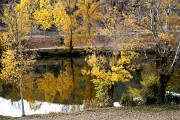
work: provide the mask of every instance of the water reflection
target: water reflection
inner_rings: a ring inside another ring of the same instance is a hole
[[[37,111],[44,111],[43,113],[52,112],[68,112],[73,109],[77,109],[81,110],[83,108],[81,107],[77,107],[77,105],[82,106],[83,100],[91,99],[95,97],[95,92],[93,89],[93,85],[90,81],[90,76],[85,76],[81,74],[81,69],[85,64],[84,58],[64,58],[60,59],[39,60],[36,64],[35,63],[33,76],[30,80],[23,81],[23,97],[25,100],[25,111],[26,115],[33,114],[42,113]],[[16,86],[4,84],[1,80],[0,85],[1,83],[0,90],[0,96],[3,96],[2,100],[0,104],[4,104],[4,107],[9,106],[9,110],[3,109],[2,108],[0,114],[14,116],[14,114],[5,114],[2,112],[14,111],[20,111],[15,113],[19,116],[20,114],[21,116],[21,109],[19,100],[20,98],[19,94],[19,90]],[[50,106],[54,106],[53,110],[51,110]],[[5,105],[4,103],[8,101],[9,103]],[[46,107],[43,107],[45,103]],[[17,107],[13,108],[15,107],[13,106],[19,106]],[[11,99],[9,100],[6,99]]]
[[[83,76],[81,73],[81,69],[85,64],[84,59],[77,58],[71,59],[73,58],[69,59],[60,59],[59,62],[61,64],[54,65],[52,68],[52,65],[48,65],[42,66],[38,65],[35,71],[38,78],[36,78],[36,87],[39,92],[40,97],[43,101],[54,102],[52,103],[75,104],[82,104],[82,100],[91,99],[94,97],[95,92],[93,89],[93,84],[89,81],[89,77],[91,76]]]

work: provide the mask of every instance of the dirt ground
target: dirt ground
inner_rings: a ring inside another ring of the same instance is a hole
[[[163,110],[159,110],[155,109],[156,110],[151,109],[147,109],[143,110],[144,109],[139,110],[135,110],[130,108],[126,109],[122,108],[105,108],[107,109],[89,110],[91,111],[78,112],[66,114],[61,113],[57,114],[42,115],[25,117],[24,118],[20,118],[18,119],[29,120],[180,120],[180,109]]]

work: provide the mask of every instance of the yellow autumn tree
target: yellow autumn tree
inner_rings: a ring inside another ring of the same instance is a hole
[[[70,52],[72,52],[74,46],[78,39],[78,34],[77,30],[76,30],[78,26],[77,24],[76,17],[77,19],[77,14],[75,9],[77,1],[75,0],[70,0],[70,2],[66,1],[62,2],[59,2],[54,5],[53,13],[54,17],[54,23],[57,27],[59,31],[60,35],[64,34],[64,41],[65,45],[69,47],[70,48]]]
[[[20,89],[20,93],[22,108],[22,116],[26,115],[25,114],[24,108],[23,101],[22,81],[26,79],[23,74],[25,74],[28,76],[27,71],[30,67],[29,66],[33,61],[25,56],[26,54],[22,52],[24,50],[24,46],[22,44],[23,41],[27,39],[25,38],[28,34],[30,30],[30,19],[29,15],[26,10],[22,9],[23,10],[19,10],[17,9],[15,4],[11,4],[4,8],[4,12],[3,21],[7,26],[8,28],[7,32],[4,32],[2,37],[5,50],[3,51],[1,60],[2,66],[2,68],[0,76],[6,83],[10,83],[14,85],[17,85]]]
[[[109,105],[112,105],[113,96],[114,84],[115,83],[119,81],[124,82],[126,82],[133,78],[132,77],[131,73],[128,70],[129,67],[130,69],[131,59],[136,56],[136,53],[126,51],[128,52],[121,52],[121,58],[119,59],[116,58],[117,53],[109,60],[108,60],[103,56],[98,56],[94,54],[89,56],[86,60],[88,64],[91,68],[90,70],[86,69],[83,69],[82,72],[83,74],[87,74],[92,76],[93,77],[92,82],[94,83],[96,91],[96,98],[100,101],[105,102],[106,95],[108,94],[108,102],[110,102]]]
[[[36,24],[39,25],[40,25],[41,29],[45,30],[44,31],[45,37],[46,35],[46,30],[51,28],[51,27],[53,23],[53,11],[52,13],[53,8],[50,3],[50,1],[46,0],[41,0],[39,4],[40,4],[40,6],[39,10],[36,10],[33,15],[34,15],[34,19]]]
[[[95,34],[93,33],[97,32],[95,30],[95,26],[97,26],[97,21],[102,19],[102,15],[99,8],[101,7],[102,3],[101,1],[89,0],[79,0],[77,4],[77,5],[79,9],[77,13],[78,14],[82,16],[83,20],[83,25],[78,29],[81,31],[81,35],[82,41],[84,41],[86,43],[90,44],[92,47],[92,44],[94,40]]]
[[[34,13],[39,9],[38,2],[39,4],[38,0],[21,0],[21,2],[20,3],[16,5],[16,9],[19,11],[23,11],[21,10],[28,12],[26,14],[30,15],[29,16],[29,21],[31,25],[29,26],[31,27],[30,32],[30,36],[29,34],[31,40],[32,34],[31,35],[32,32],[35,28],[36,27],[34,17]]]

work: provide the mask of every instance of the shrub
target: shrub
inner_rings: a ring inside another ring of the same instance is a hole
[[[121,97],[120,101],[122,105],[129,106],[133,106],[133,97],[132,96],[127,94],[123,94]]]
[[[157,98],[153,96],[146,96],[145,99],[145,104],[147,105],[151,105],[156,103],[157,102]]]
[[[155,76],[157,75],[151,74],[149,75],[143,75],[142,78],[143,80],[141,81],[142,89],[143,90],[136,89],[138,88],[133,88],[129,87],[128,91],[130,94],[131,95],[135,98],[138,97],[142,97],[145,104],[147,105],[156,104],[157,102],[158,92],[156,91],[159,91],[159,77]]]
[[[142,96],[145,102],[145,104],[149,105],[154,104],[157,102],[158,92],[156,91],[159,91],[159,77],[155,76],[157,75],[152,74],[150,75],[146,75],[142,76],[143,80],[141,83],[142,87]]]

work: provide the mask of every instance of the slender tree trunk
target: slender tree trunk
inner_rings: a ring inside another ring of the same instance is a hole
[[[170,12],[171,4],[171,0],[170,1],[168,7],[165,11],[166,13],[166,31],[169,32],[170,30],[170,25],[169,20]]]
[[[114,85],[112,85],[111,88],[108,89],[108,95],[109,99],[108,102],[108,106],[111,107],[113,106],[113,97],[114,89]]]
[[[24,103],[23,98],[22,85],[22,78],[20,81],[20,92],[21,102],[22,106],[21,104],[22,108],[22,115],[24,118],[25,114]]]
[[[16,39],[18,43],[17,44],[17,50],[19,62],[20,68],[19,78],[20,82],[19,80],[20,94],[21,102],[22,112],[22,116],[25,116],[25,112],[23,98],[22,82],[22,81],[23,67],[22,69],[23,65],[23,63],[22,56],[23,58],[22,53],[22,46],[21,48],[22,42],[20,38],[19,38],[18,23],[17,18],[16,20],[16,27],[15,25],[16,29]],[[17,16],[16,14],[15,16]]]
[[[151,3],[150,16],[151,22],[150,22],[152,34],[155,40],[156,40],[156,31],[155,26],[154,23],[155,25],[154,21],[155,23],[154,19],[155,19],[154,15],[154,11],[153,4]]]
[[[70,56],[72,56],[73,48],[73,37],[72,28],[71,26],[70,35]]]
[[[22,82],[22,76],[23,72],[22,68],[23,70],[22,66],[23,68],[22,59],[23,56],[22,55],[21,40],[20,39],[19,45],[18,48],[19,46],[20,59],[19,57],[20,61],[20,77],[19,75],[20,83],[20,94],[21,102],[22,112],[22,116],[25,116],[25,111],[24,106],[23,95]]]
[[[159,1],[161,0],[157,1],[157,9],[156,7],[157,15],[157,19],[162,32],[164,32],[162,21],[160,17],[160,9],[161,1]]]
[[[170,77],[171,76],[172,76],[173,73],[176,65],[179,59],[180,55],[180,40],[176,51],[176,52],[173,62],[171,65],[171,66],[168,73]]]

